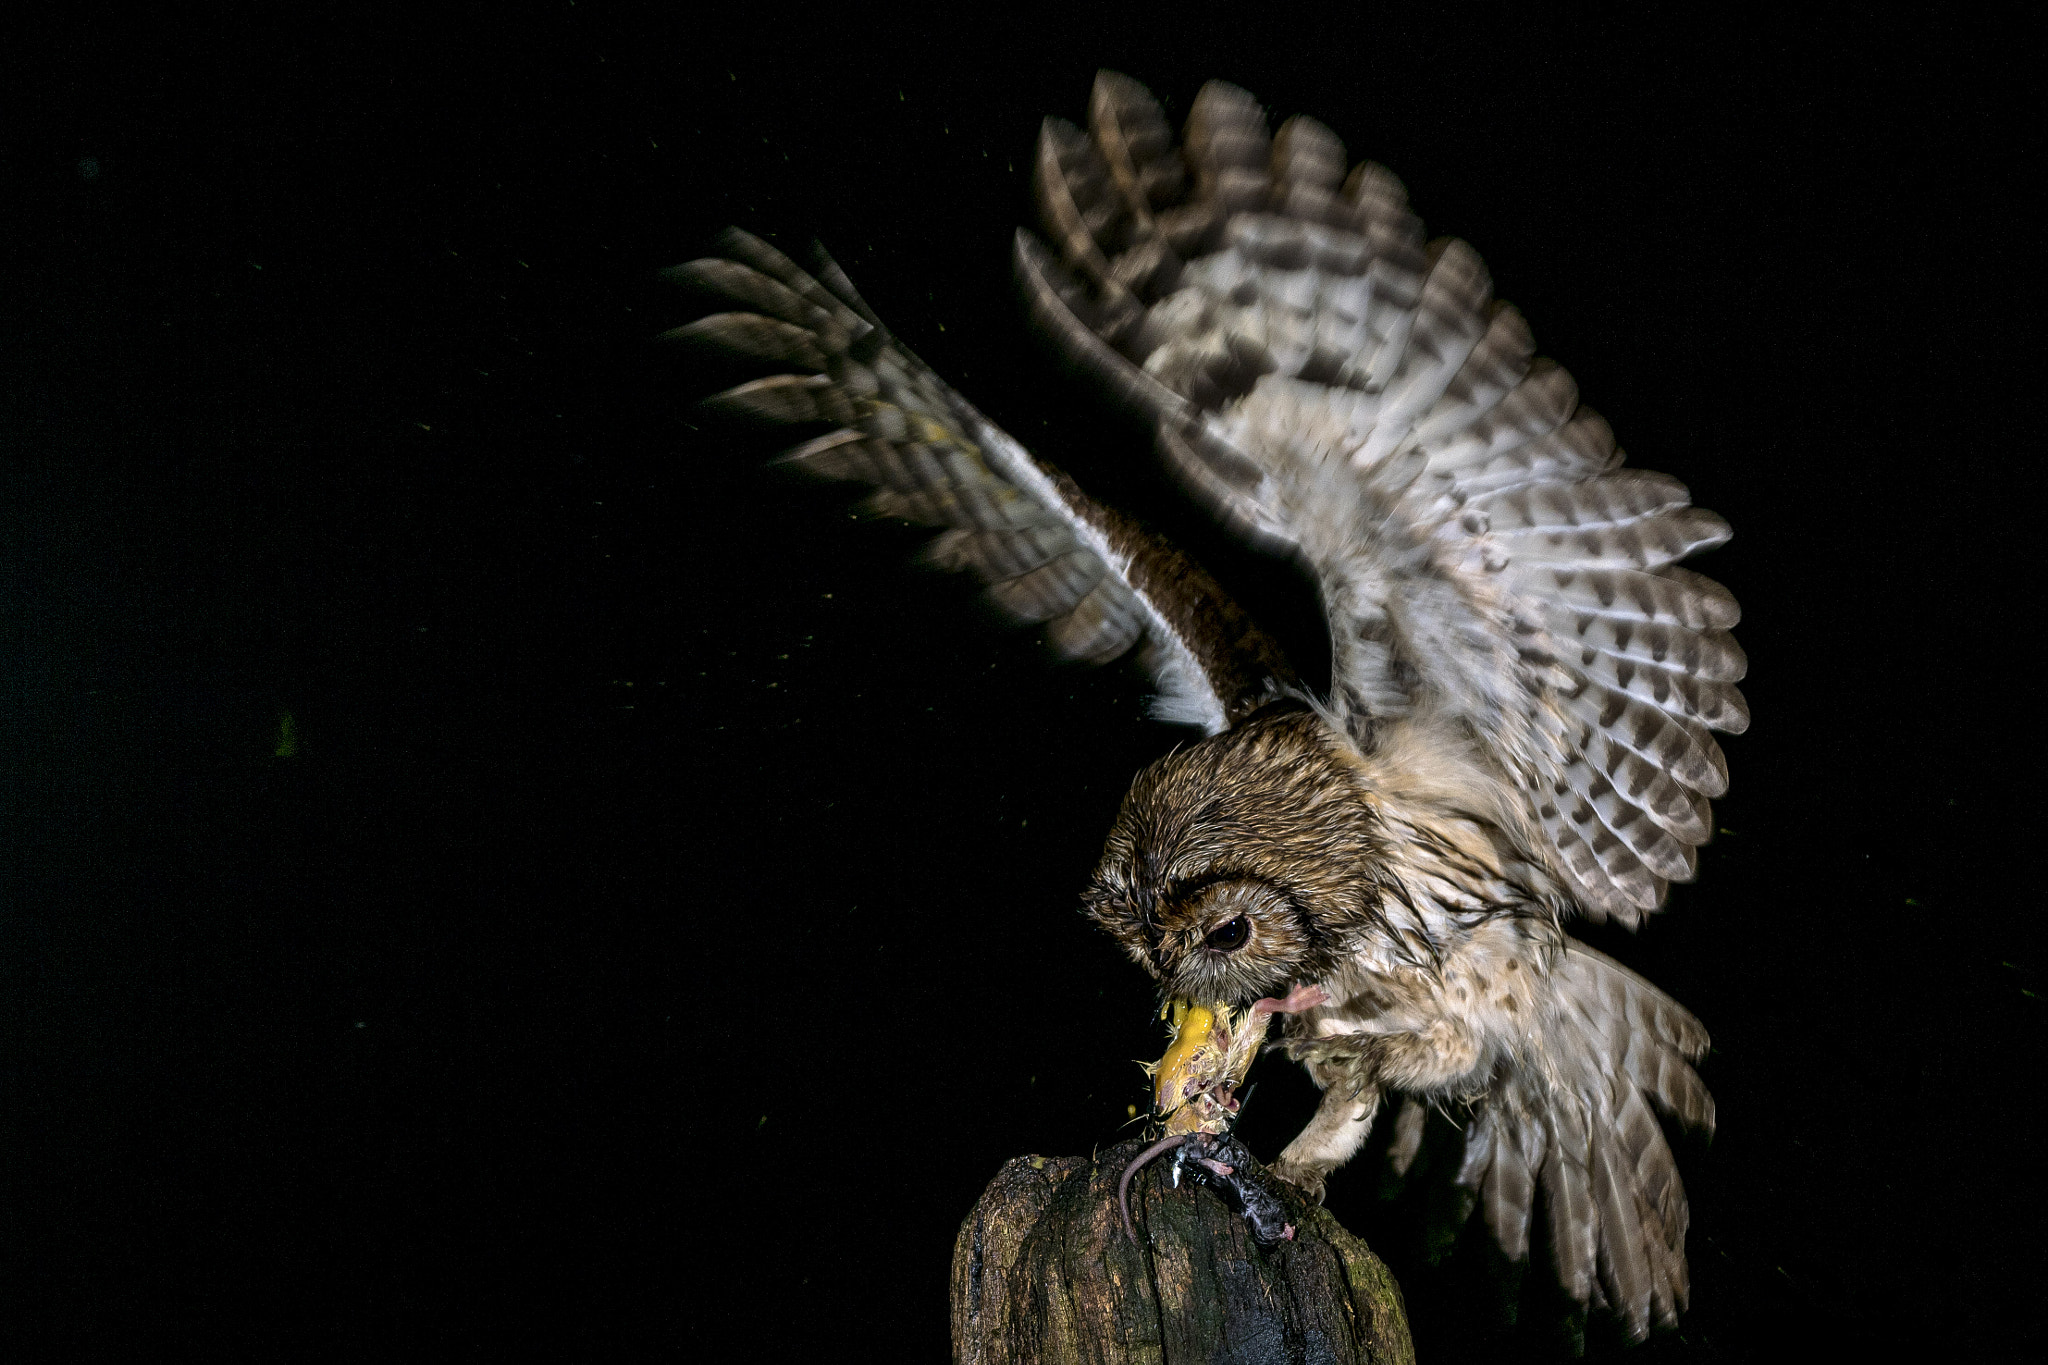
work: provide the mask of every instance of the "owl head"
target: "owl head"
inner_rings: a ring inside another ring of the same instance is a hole
[[[1264,714],[1162,759],[1139,774],[1127,795],[1083,899],[1084,909],[1175,997],[1240,1005],[1325,976],[1380,914],[1383,857],[1378,821],[1357,772],[1320,716],[1304,707]]]

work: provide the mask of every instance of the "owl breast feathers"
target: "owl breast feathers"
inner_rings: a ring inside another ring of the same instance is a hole
[[[1362,1145],[1385,1095],[1400,1094],[1393,1160],[1412,1160],[1426,1105],[1466,1116],[1463,1183],[1509,1256],[1526,1255],[1539,1190],[1562,1285],[1642,1335],[1684,1308],[1686,1199],[1657,1114],[1710,1130],[1713,1104],[1692,1068],[1708,1045],[1698,1021],[1644,980],[1562,933],[1573,914],[1636,925],[1694,865],[1727,771],[1713,733],[1746,727],[1734,600],[1677,561],[1726,540],[1729,529],[1668,477],[1631,469],[1563,369],[1536,357],[1529,329],[1464,242],[1426,240],[1398,179],[1373,162],[1352,168],[1332,131],[1298,116],[1273,133],[1249,94],[1219,82],[1201,90],[1178,145],[1153,97],[1126,76],[1099,75],[1085,129],[1048,119],[1033,168],[1045,239],[1019,231],[1013,258],[1031,318],[1066,360],[1150,425],[1168,465],[1243,537],[1296,558],[1317,584],[1333,643],[1329,694],[1309,695],[1278,648],[1202,569],[1023,449],[895,339],[822,251],[811,271],[735,229],[712,257],[667,272],[724,308],[667,335],[777,369],[709,401],[717,410],[815,430],[784,458],[811,473],[872,484],[875,512],[942,526],[933,557],[984,578],[994,601],[1073,659],[1105,663],[1136,649],[1156,688],[1155,715],[1206,735],[1138,774],[1083,897],[1088,912],[1172,997],[1224,1007],[1320,1000],[1287,1017],[1284,1046],[1323,1089],[1321,1108],[1274,1169],[1312,1192]]]

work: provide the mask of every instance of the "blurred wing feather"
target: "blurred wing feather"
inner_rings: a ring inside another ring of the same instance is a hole
[[[816,476],[867,483],[874,488],[867,505],[874,513],[946,528],[929,550],[934,563],[981,576],[994,603],[1018,621],[1041,623],[1056,651],[1073,660],[1104,664],[1145,642],[1143,661],[1157,688],[1154,715],[1218,732],[1295,681],[1280,651],[1193,561],[1093,499],[990,422],[888,333],[836,264],[821,253],[815,276],[757,237],[733,229],[720,238],[721,255],[672,268],[665,278],[743,310],[718,312],[663,334],[687,346],[800,370],[757,378],[706,400],[706,407],[743,420],[831,429],[788,450],[784,461]]]

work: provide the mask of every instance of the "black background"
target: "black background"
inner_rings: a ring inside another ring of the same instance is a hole
[[[405,20],[276,19],[266,10],[17,32],[9,41],[0,614],[7,713],[0,903],[0,1338],[17,1352],[122,1355],[193,1341],[222,1354],[699,1356],[740,1330],[754,1358],[941,1356],[952,1231],[1001,1160],[1114,1141],[1159,1041],[1149,984],[1071,911],[1125,782],[1180,735],[1139,721],[1139,677],[1054,667],[1034,638],[990,624],[970,585],[908,568],[923,533],[851,518],[844,493],[771,478],[762,440],[694,428],[706,384],[648,340],[690,314],[651,278],[737,220],[793,246],[821,236],[908,344],[1030,445],[1192,546],[1315,672],[1320,628],[1293,569],[1231,546],[1161,476],[1145,440],[1062,379],[1021,325],[1006,265],[1039,116],[1081,117],[1097,65],[1130,71],[1182,114],[1204,78],[1234,79],[1283,116],[1309,111],[1404,177],[1431,230],[1466,236],[1641,464],[1680,476],[1738,535],[1701,565],[1743,600],[1755,730],[1727,744],[1735,779],[1701,872],[1640,935],[1589,932],[1708,1022],[1719,1135],[1678,1144],[1693,1203],[1694,1311],[1634,1358],[1911,1343],[2038,1350],[2042,1008],[2036,686],[2021,673],[2043,612],[2031,551],[2041,502],[2030,198],[2039,140],[2012,73],[2019,35],[1955,21],[1712,17],[1640,30],[1462,9],[964,11],[922,20],[570,4]],[[1516,1290],[1474,1227],[1449,1250],[1429,1237],[1444,1172],[1389,1200],[1370,1156],[1335,1179],[1330,1206],[1396,1265],[1424,1359],[1545,1358],[1571,1344],[1541,1262]],[[1242,1132],[1271,1156],[1313,1105],[1305,1079],[1270,1061]]]

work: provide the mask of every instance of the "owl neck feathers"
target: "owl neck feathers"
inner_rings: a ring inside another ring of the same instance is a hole
[[[1375,874],[1383,884],[1382,913],[1391,943],[1380,946],[1413,965],[1433,966],[1479,923],[1502,916],[1540,920],[1554,928],[1574,905],[1566,888],[1529,849],[1537,846],[1521,809],[1503,799],[1504,786],[1477,745],[1436,732],[1452,726],[1424,717],[1388,730],[1384,743],[1367,753],[1340,726],[1328,725],[1338,756],[1350,768],[1377,816],[1383,840],[1383,862]]]

